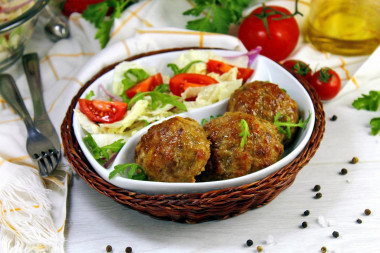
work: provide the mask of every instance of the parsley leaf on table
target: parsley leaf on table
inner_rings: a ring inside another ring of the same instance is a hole
[[[357,110],[364,109],[370,111],[377,111],[380,106],[380,91],[377,91],[371,90],[368,95],[364,94],[361,95],[363,96],[355,100],[354,101],[352,104],[354,108],[359,109]]]
[[[188,21],[186,28],[193,30],[197,30],[201,31],[221,33],[228,33],[230,23],[233,23],[237,24],[241,18],[243,9],[247,7],[250,1],[248,0],[192,0],[195,4],[194,8],[188,10],[182,13],[185,15],[200,16],[203,12],[206,16],[194,20]]]
[[[366,94],[362,94],[362,97],[357,98],[352,104],[353,107],[359,110],[363,109],[369,111],[377,111],[380,107],[380,91],[371,90],[368,95]],[[376,135],[380,133],[380,118],[373,118],[370,120],[371,132],[372,135]]]

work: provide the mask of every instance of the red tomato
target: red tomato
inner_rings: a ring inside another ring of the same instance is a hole
[[[265,17],[259,17],[274,11],[270,9],[274,9],[288,15],[292,14],[285,8],[278,6],[265,6],[265,10],[261,7],[256,8],[248,17],[244,19],[239,28],[238,35],[239,38],[248,50],[252,50],[258,46],[262,47],[261,54],[275,61],[279,61],[284,59],[289,56],[296,46],[299,38],[300,33],[298,25],[294,17],[292,17],[281,19],[281,14],[270,15],[266,17],[269,34],[267,32],[264,22]]]
[[[174,76],[170,79],[169,84],[170,89],[173,94],[177,96],[180,96],[187,88],[192,87],[197,87],[206,86],[212,84],[219,83],[215,79],[209,76],[200,74],[192,73],[182,73]]]
[[[105,0],[66,0],[63,7],[63,14],[67,16],[70,16],[72,13],[77,12],[81,13],[86,9],[88,5],[90,5],[102,2]]]
[[[333,70],[327,67],[325,67],[315,72],[311,78],[310,83],[316,90],[318,94],[322,100],[329,100],[333,98],[337,95],[340,90],[341,86],[341,81],[339,75]]]
[[[210,72],[214,72],[220,74],[222,74],[228,72],[231,68],[236,67],[220,61],[209,59],[209,60],[207,63],[207,70]],[[254,70],[249,68],[246,68],[238,67],[237,79],[243,79],[243,83],[244,82],[253,74]]]
[[[83,99],[79,99],[79,103],[80,111],[86,115],[91,121],[98,123],[112,123],[121,120],[125,114],[127,109],[127,103],[121,102],[109,101],[91,100]]]
[[[310,79],[312,75],[312,71],[309,66],[309,65],[302,61],[298,60],[287,60],[282,64],[286,69],[291,70],[297,74],[301,75],[303,77],[307,80],[310,81]]]
[[[158,74],[153,75],[134,85],[128,89],[126,91],[126,95],[130,98],[131,98],[137,94],[139,92],[146,92],[151,91],[157,86],[162,84],[163,82],[162,78],[161,73],[156,73]]]

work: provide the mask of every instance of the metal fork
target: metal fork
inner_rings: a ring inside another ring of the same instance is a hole
[[[37,162],[39,169],[39,173],[41,177],[45,177],[51,174],[53,170],[57,167],[61,157],[61,152],[55,148],[54,144],[44,135],[37,129],[30,116],[27,110],[13,78],[13,77],[8,74],[0,74],[0,93],[4,99],[23,120],[27,129],[27,136],[26,148],[29,156]]]
[[[26,76],[28,82],[30,93],[32,99],[34,111],[34,123],[38,129],[52,141],[56,149],[59,150],[61,149],[60,141],[57,133],[51,121],[45,108],[42,91],[42,86],[38,55],[35,53],[31,53],[23,55],[22,60],[23,65]]]

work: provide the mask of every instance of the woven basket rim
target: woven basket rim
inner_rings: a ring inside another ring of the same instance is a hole
[[[297,73],[291,72],[302,84],[312,99],[315,111],[315,123],[312,135],[305,147],[301,152],[291,163],[262,179],[245,185],[235,186],[203,193],[159,194],[151,195],[132,191],[112,185],[97,174],[88,161],[80,148],[75,136],[72,124],[73,118],[73,112],[78,99],[88,86],[100,76],[115,67],[119,61],[104,68],[86,82],[72,99],[61,126],[61,134],[64,151],[69,163],[85,182],[100,193],[128,207],[155,218],[180,222],[194,223],[218,219],[226,219],[264,205],[270,202],[282,191],[292,184],[297,174],[309,161],[314,155],[323,137],[325,126],[325,116],[321,102],[313,87]],[[190,48],[175,48],[148,52],[129,57],[123,61],[129,61],[155,54],[174,51],[192,49],[210,49],[206,48],[192,47]]]

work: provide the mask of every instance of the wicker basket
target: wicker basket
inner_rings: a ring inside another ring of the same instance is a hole
[[[325,116],[322,105],[315,91],[305,80],[298,76],[296,76],[303,85],[309,94],[313,102],[315,111],[315,124],[312,135],[305,148],[291,163],[261,180],[249,184],[201,193],[148,195],[119,188],[111,184],[106,181],[96,173],[84,155],[78,143],[72,126],[73,120],[73,110],[75,107],[78,99],[88,86],[101,75],[113,68],[117,64],[114,64],[104,69],[82,87],[78,93],[72,100],[65,117],[61,126],[61,133],[64,151],[69,162],[73,168],[89,185],[100,193],[130,208],[159,219],[190,223],[195,223],[219,219],[226,219],[246,212],[251,209],[260,207],[270,202],[282,191],[292,184],[297,174],[309,161],[312,158],[319,146],[323,136],[325,128]],[[152,52],[135,56],[125,60],[132,60],[141,57],[169,51],[179,50],[181,49],[172,49]]]

